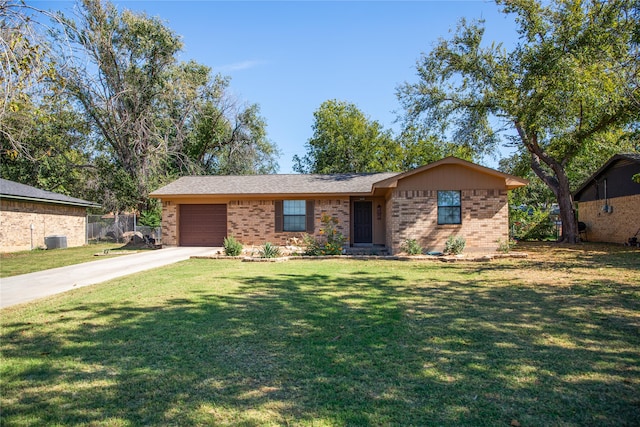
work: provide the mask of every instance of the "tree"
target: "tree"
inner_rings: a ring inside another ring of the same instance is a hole
[[[294,156],[294,170],[301,173],[356,173],[390,171],[400,170],[400,152],[399,147],[395,142],[390,131],[385,131],[379,123],[366,117],[354,104],[336,100],[327,100],[314,113],[315,121],[313,125],[314,133],[306,144],[307,152],[304,157]]]
[[[219,172],[247,173],[257,170],[274,170],[277,150],[266,138],[265,123],[259,116],[257,105],[246,108],[226,108],[233,104],[225,92],[230,81],[220,76],[212,77],[210,68],[192,61],[179,63],[176,56],[183,47],[179,37],[158,19],[126,10],[121,12],[111,3],[101,0],[82,0],[80,11],[73,19],[61,16],[64,25],[62,36],[70,41],[76,56],[69,61],[71,65],[60,69],[60,83],[92,124],[95,140],[96,163],[104,180],[99,186],[105,192],[101,198],[106,206],[115,210],[135,208],[142,212],[151,208],[148,192],[178,175],[210,173],[216,170],[209,165],[217,163]]]
[[[79,55],[69,67],[60,70],[63,85],[70,96],[76,100],[93,125],[96,135],[100,136],[99,149],[107,149],[117,163],[133,180],[138,194],[138,205],[144,206],[150,188],[153,184],[152,179],[162,159],[172,147],[173,140],[162,134],[164,128],[160,117],[166,104],[165,94],[171,93],[169,76],[176,63],[175,54],[183,47],[178,36],[165,27],[159,20],[125,11],[120,14],[113,5],[96,0],[83,0],[77,19],[73,20],[63,17],[65,36],[69,39]]]
[[[3,178],[36,186],[47,190],[83,198],[86,194],[87,177],[94,173],[87,150],[89,133],[88,125],[83,119],[64,99],[53,96],[45,96],[39,106],[29,102],[22,102],[19,112],[10,111],[4,116],[5,125],[14,129],[20,128],[20,150],[16,149],[9,138],[4,134],[0,134],[0,174]]]
[[[25,157],[33,160],[30,150],[23,143],[24,138],[28,138],[31,134],[32,116],[39,113],[37,104],[32,100],[41,97],[48,81],[50,81],[55,72],[53,65],[48,41],[43,33],[46,27],[37,18],[51,19],[50,14],[28,5],[24,0],[0,0],[0,137],[2,141],[3,155],[13,157]]]
[[[483,45],[484,22],[469,23],[462,19],[452,40],[440,40],[434,49],[420,58],[417,65],[419,82],[399,87],[399,98],[405,110],[404,126],[423,127],[434,133],[463,143],[478,152],[492,152],[504,138],[527,155],[532,170],[550,188],[558,202],[563,228],[562,242],[576,242],[579,238],[572,198],[568,169],[576,158],[602,146],[614,147],[624,141],[637,128],[640,111],[637,107],[639,63],[637,5],[633,0],[559,0],[541,3],[534,0],[502,0],[498,2],[505,14],[515,14],[521,40],[513,50],[507,51],[499,44]]]
[[[223,100],[207,100],[194,118],[192,128],[185,143],[184,153],[191,161],[190,163],[198,174],[229,175],[264,174],[277,172],[278,167],[276,159],[279,154],[277,147],[267,139],[266,130],[266,123],[260,115],[259,107],[255,104],[247,107],[239,107],[234,103],[228,103]]]

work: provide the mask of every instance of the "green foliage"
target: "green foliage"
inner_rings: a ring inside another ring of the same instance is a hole
[[[106,0],[83,0],[73,17],[59,16],[64,28],[57,38],[60,58],[69,59],[68,66],[61,68],[55,84],[65,88],[65,92],[90,122],[92,139],[91,156],[100,177],[92,190],[109,210],[136,209],[140,211],[148,209],[148,193],[177,175],[224,173],[231,174],[266,173],[277,171],[278,150],[266,137],[266,123],[260,115],[258,106],[238,107],[227,92],[230,79],[212,75],[210,68],[192,61],[179,63],[178,56],[183,46],[180,38],[158,18],[117,8]],[[87,57],[81,64],[65,57],[71,51]]]
[[[403,251],[410,255],[417,255],[422,254],[423,250],[423,248],[421,247],[416,239],[406,239],[402,247]]]
[[[509,219],[512,238],[519,240],[523,240],[527,241],[532,240],[543,240],[556,239],[556,228],[555,224],[550,216],[549,209],[545,208],[531,207],[524,206],[519,208],[510,208],[510,217]]]
[[[458,255],[462,253],[466,244],[465,238],[461,236],[451,236],[446,240],[445,246],[444,253],[449,254]]]
[[[238,256],[242,253],[243,245],[232,236],[229,236],[224,239],[223,243],[224,251],[227,256]]]
[[[553,193],[560,207],[565,241],[575,242],[578,238],[571,198],[571,169],[580,167],[580,158],[588,159],[591,151],[618,146],[620,141],[631,140],[640,118],[640,89],[636,67],[628,67],[622,64],[637,64],[638,57],[637,35],[640,21],[629,16],[637,16],[637,3],[633,0],[613,0],[606,2],[569,2],[561,0],[546,2],[532,1],[498,1],[505,14],[514,14],[521,40],[510,52],[497,44],[487,44],[484,40],[484,22],[469,22],[462,20],[452,38],[440,40],[432,50],[420,58],[417,68],[420,81],[399,87],[399,98],[405,110],[403,128],[459,143],[480,155],[493,152],[501,142],[506,142],[526,153],[529,166]]]
[[[276,258],[280,256],[281,255],[281,251],[280,247],[277,246],[270,243],[271,242],[266,242],[261,248],[259,252],[260,257],[263,258]]]
[[[334,255],[340,255],[343,253],[344,245],[346,242],[346,237],[336,228],[339,222],[337,218],[332,217],[324,213],[321,218],[321,223],[322,225],[319,231],[321,237],[317,238],[305,234],[303,237],[303,242],[306,247],[304,255],[311,256]]]
[[[399,146],[395,142],[390,131],[384,130],[380,123],[367,117],[354,104],[336,100],[330,100],[324,102],[314,113],[315,121],[313,125],[314,135],[306,142],[307,154],[303,157],[294,156],[294,170],[301,173],[361,173],[399,170],[400,164],[399,160],[400,156]]]
[[[156,228],[161,226],[162,208],[157,202],[147,210],[141,212],[139,217],[139,221],[140,225]]]

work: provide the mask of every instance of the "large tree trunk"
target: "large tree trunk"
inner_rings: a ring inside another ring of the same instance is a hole
[[[579,243],[579,233],[576,215],[573,205],[573,201],[568,178],[563,166],[550,156],[539,155],[531,151],[531,165],[533,170],[553,192],[558,203],[562,225],[562,233],[558,242],[567,243]],[[540,162],[541,158],[553,172],[553,175],[543,168]]]
[[[559,185],[556,195],[560,211],[560,217],[562,224],[562,234],[559,241],[566,243],[579,243],[579,233],[576,215],[574,210],[572,197],[567,180],[566,181],[566,185]]]

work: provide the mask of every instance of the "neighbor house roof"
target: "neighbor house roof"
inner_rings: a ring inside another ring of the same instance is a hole
[[[620,162],[625,162],[640,165],[640,153],[621,153],[613,156],[600,168],[585,181],[574,193],[574,199],[578,200],[584,190],[596,180],[606,171],[614,164]]]
[[[0,178],[0,198],[11,199],[68,205],[87,207],[99,207],[100,205],[92,202],[77,198],[72,197],[57,193],[43,190],[27,185]]]
[[[453,157],[448,157],[441,160],[404,173],[391,172],[364,174],[332,174],[328,175],[308,174],[283,174],[232,176],[225,175],[217,176],[193,176],[183,177],[151,193],[150,197],[212,195],[216,196],[245,195],[280,195],[321,194],[332,195],[337,194],[360,195],[369,195],[377,188],[392,188],[397,186],[398,180],[446,164],[456,164],[494,176],[504,178],[508,189],[516,188],[528,184],[527,180],[510,175]]]

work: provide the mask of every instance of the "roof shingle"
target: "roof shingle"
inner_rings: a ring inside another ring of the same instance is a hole
[[[72,205],[88,207],[99,207],[100,205],[89,201],[64,195],[57,193],[39,189],[31,186],[4,179],[0,179],[0,197],[35,201],[52,203],[68,205]]]
[[[191,176],[183,177],[151,193],[155,197],[173,195],[233,195],[237,194],[252,195],[282,195],[305,194],[338,194],[371,193],[373,184],[396,175],[398,173],[374,173],[372,174],[334,174],[330,175],[308,174],[286,174],[231,176]]]

